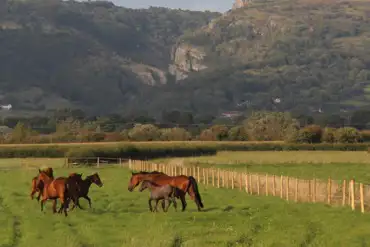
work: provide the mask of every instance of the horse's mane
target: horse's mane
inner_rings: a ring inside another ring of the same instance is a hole
[[[140,174],[165,174],[163,172],[155,171],[149,172],[143,171],[141,171],[137,173],[133,173],[133,175]]]
[[[41,170],[41,171],[47,175],[48,177],[53,178],[54,178],[53,173],[53,169],[50,167],[48,167]]]

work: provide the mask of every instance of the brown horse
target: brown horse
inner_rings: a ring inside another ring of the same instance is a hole
[[[78,190],[72,189],[69,190],[69,193],[72,198],[76,198],[77,204],[80,208],[78,200],[80,197],[84,198],[88,201],[90,209],[91,207],[91,200],[88,195],[90,187],[91,187],[92,183],[96,184],[98,186],[102,188],[103,184],[98,174],[99,173],[94,173],[93,175],[87,176],[85,180],[82,180],[82,174],[70,174],[71,177],[75,179],[74,182],[76,182],[78,186]],[[76,204],[75,202],[71,210],[75,208]],[[62,205],[59,210],[60,213],[63,208]]]
[[[187,176],[183,175],[177,176],[169,176],[163,173],[159,172],[154,172],[150,173],[146,172],[133,173],[132,171],[132,175],[129,181],[128,188],[130,192],[134,190],[135,187],[139,185],[140,182],[144,180],[148,180],[160,185],[164,185],[168,184],[179,189],[184,192],[181,197],[181,193],[177,193],[177,196],[180,197],[183,206],[182,211],[184,211],[186,207],[185,197],[185,193],[189,194],[191,199],[195,201],[199,212],[204,207],[198,189],[197,182],[193,176]]]
[[[41,205],[41,211],[43,211],[43,207],[45,202],[48,200],[53,200],[53,213],[56,213],[56,200],[59,198],[64,209],[65,216],[67,216],[67,207],[69,200],[69,198],[66,185],[66,178],[61,177],[59,178],[54,179],[54,178],[48,176],[48,175],[45,171],[39,170],[39,174],[37,178],[36,185],[38,188],[42,182],[43,186]]]
[[[39,176],[37,176],[32,179],[31,193],[30,196],[32,200],[34,199],[34,195],[37,191],[38,192],[37,201],[41,200],[40,199],[43,188],[43,183],[41,182],[37,187],[37,177]],[[53,169],[49,167],[42,170],[43,171],[49,176],[49,177],[54,178],[53,173]]]

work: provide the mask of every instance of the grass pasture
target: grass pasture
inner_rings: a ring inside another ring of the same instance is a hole
[[[325,179],[329,177],[336,180],[349,179],[353,178],[358,182],[370,183],[370,154],[366,152],[354,151],[282,151],[278,152],[274,151],[253,151],[249,152],[218,152],[216,156],[182,158],[170,159],[158,159],[154,162],[166,162],[182,163],[187,166],[195,165],[203,167],[213,167],[245,172],[262,173],[295,177],[306,179],[310,179],[314,178]]]
[[[55,169],[55,176],[64,176],[73,171],[81,172],[85,175],[98,171],[104,184],[101,189],[93,185],[90,194],[93,201],[93,209],[84,211],[77,209],[66,218],[61,215],[52,215],[51,210],[51,202],[47,203],[46,212],[41,214],[38,202],[29,200],[30,180],[36,173],[35,169],[18,168],[10,170],[0,170],[0,246],[39,247],[52,247],[93,246],[105,247],[128,246],[232,246],[365,246],[370,245],[368,224],[370,215],[352,211],[347,208],[333,208],[320,204],[297,204],[271,197],[250,196],[243,192],[235,190],[208,188],[200,184],[200,191],[206,208],[205,212],[198,213],[194,204],[189,198],[187,212],[174,212],[173,207],[168,214],[160,213],[155,214],[148,212],[147,203],[148,192],[127,192],[128,169],[111,167],[98,169],[91,168]],[[82,206],[87,207],[87,202],[81,199]]]

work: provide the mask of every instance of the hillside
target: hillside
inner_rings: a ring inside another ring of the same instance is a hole
[[[202,102],[212,108],[228,108],[244,109],[248,107],[254,109],[279,109],[303,112],[312,111],[336,112],[350,110],[355,107],[369,106],[370,102],[370,27],[369,23],[370,9],[370,1],[340,1],[274,0],[268,1],[256,0],[250,2],[247,7],[237,9],[229,12],[194,32],[188,32],[180,38],[175,54],[181,54],[183,47],[190,47],[193,55],[188,60],[188,64],[194,64],[194,69],[181,69],[183,62],[178,55],[173,64],[178,67],[176,74],[179,82],[202,96]],[[281,103],[272,101],[278,98]]]
[[[134,105],[142,100],[142,95],[154,85],[168,84],[173,78],[166,72],[171,59],[170,52],[178,37],[187,29],[195,29],[207,23],[214,17],[219,16],[219,13],[182,11],[162,8],[155,8],[136,10],[118,7],[108,2],[97,2],[83,3],[71,1],[49,0],[18,1],[9,0],[1,2],[0,11],[0,89],[1,103],[13,105],[13,109],[31,112],[41,112],[48,109],[68,107],[77,107],[94,113],[121,110],[128,105]]]
[[[289,110],[306,113],[312,111],[337,112],[370,106],[370,22],[370,1],[356,1],[258,0],[250,1],[246,7],[235,9],[224,14],[154,8],[135,10],[115,6],[107,2],[80,2],[53,0],[40,0],[26,1],[8,0],[1,2],[0,9],[0,102],[6,104],[11,103],[17,113],[40,113],[48,109],[74,107],[96,114],[111,112],[129,113],[145,112],[158,117],[163,110],[181,109],[200,114],[217,114],[228,110],[265,109]]]

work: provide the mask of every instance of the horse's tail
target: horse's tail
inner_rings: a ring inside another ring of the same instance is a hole
[[[196,181],[194,177],[193,176],[189,176],[189,182],[187,187],[185,191],[189,193],[190,196],[189,190],[191,189],[194,193],[196,203],[197,202],[198,202],[200,207],[203,208],[204,208],[204,206],[202,202],[201,197],[199,193],[198,186]]]

